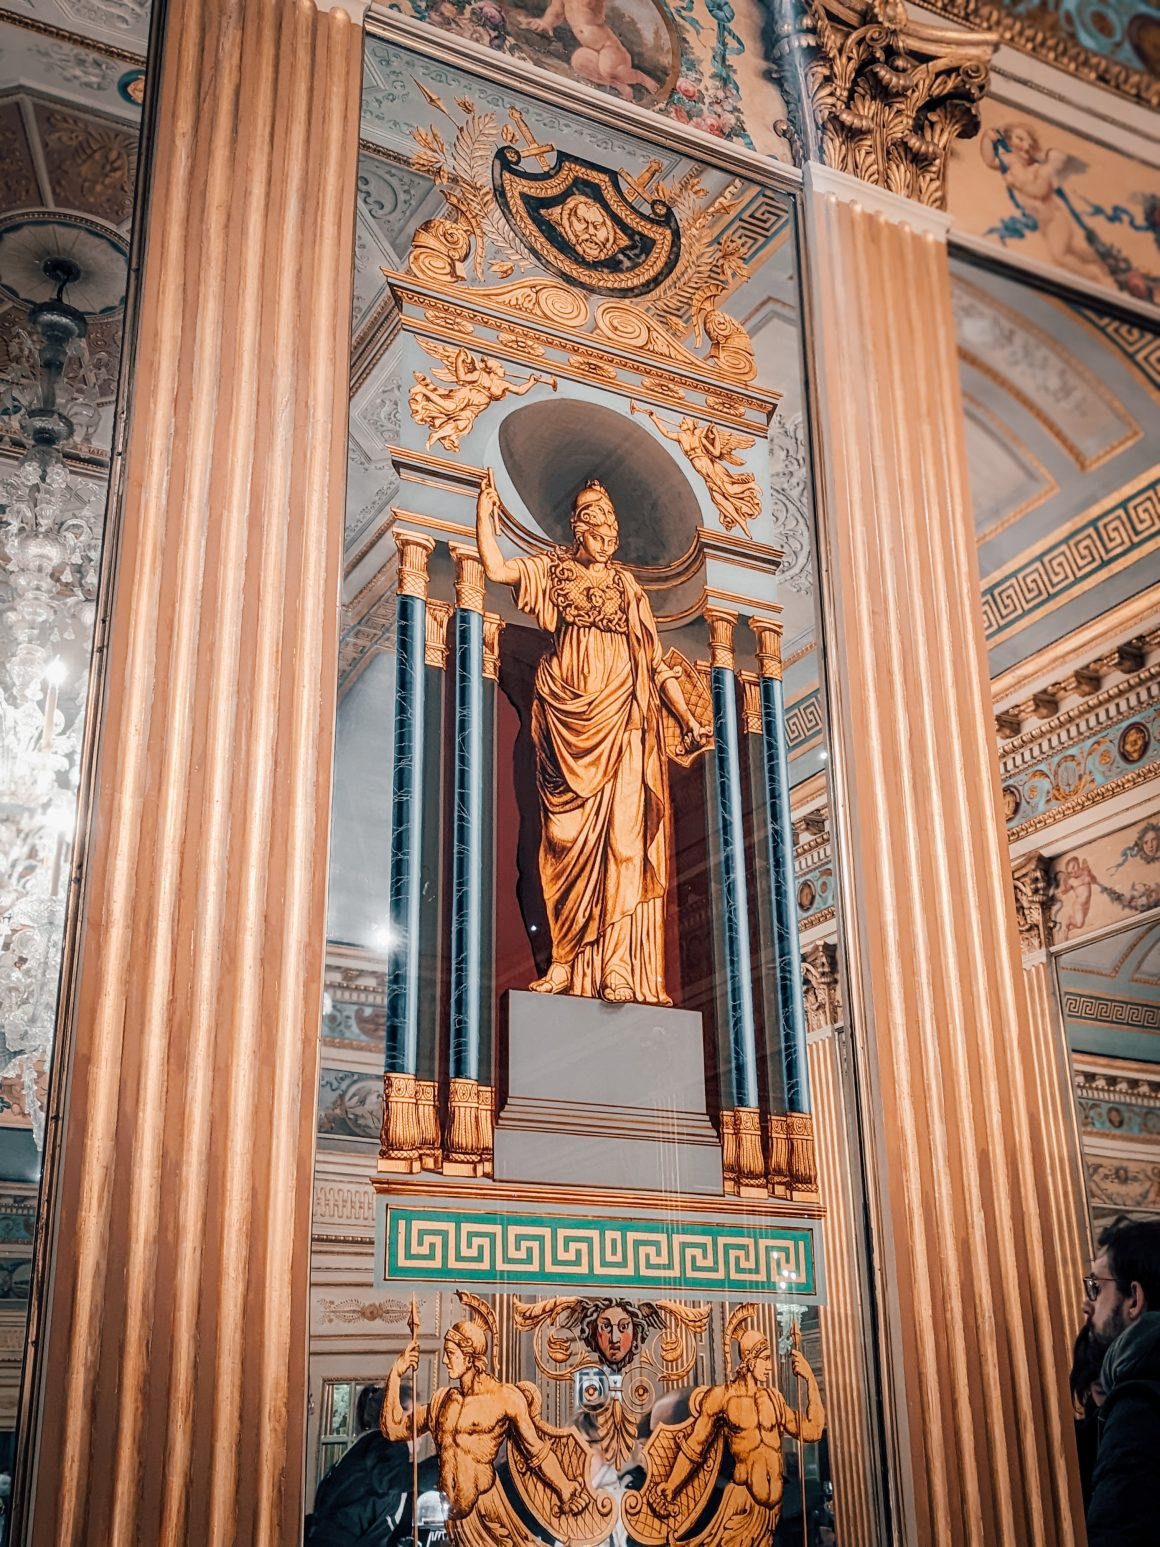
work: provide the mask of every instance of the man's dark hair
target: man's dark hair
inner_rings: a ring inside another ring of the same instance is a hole
[[[1099,1379],[1104,1352],[1093,1337],[1091,1322],[1087,1321],[1082,1326],[1076,1338],[1073,1349],[1073,1359],[1069,1380],[1072,1396],[1078,1407],[1082,1409],[1088,1400],[1093,1383]]]
[[[1160,1220],[1142,1221],[1121,1217],[1111,1223],[1100,1235],[1098,1245],[1107,1258],[1110,1271],[1120,1292],[1127,1296],[1133,1283],[1140,1283],[1149,1310],[1160,1311]]]

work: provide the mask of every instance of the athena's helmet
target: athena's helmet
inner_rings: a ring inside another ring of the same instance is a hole
[[[574,497],[571,524],[574,533],[583,527],[610,529],[614,534],[619,528],[610,494],[598,480],[593,479],[586,482]]]

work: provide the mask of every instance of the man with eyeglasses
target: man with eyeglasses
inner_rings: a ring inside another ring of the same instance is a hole
[[[1155,1547],[1160,1519],[1160,1321],[1160,1220],[1140,1221],[1121,1219],[1109,1226],[1099,1238],[1099,1252],[1084,1283],[1093,1343],[1105,1351],[1100,1379],[1106,1395],[1100,1411],[1098,1451],[1087,1518],[1089,1547]]]

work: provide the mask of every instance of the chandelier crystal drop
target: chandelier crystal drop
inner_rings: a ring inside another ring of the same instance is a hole
[[[58,256],[45,264],[46,277],[58,286],[56,297],[31,308],[29,322],[0,385],[0,429],[26,447],[22,458],[0,482],[0,1094],[17,1115],[29,1119],[37,1145],[43,1145],[45,1087],[54,1035],[88,662],[92,639],[105,495],[105,485],[76,477],[65,464],[61,449],[79,432],[86,437],[96,421],[95,374],[85,348],[86,318],[62,299],[65,287],[79,276],[75,265]]]

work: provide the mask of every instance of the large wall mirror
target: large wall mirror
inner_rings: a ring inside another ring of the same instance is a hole
[[[5,13],[0,25],[0,572],[0,1520],[5,1512],[21,1423],[20,1398],[34,1254],[45,1242],[41,1189],[53,1142],[50,1087],[59,1058],[57,1034],[62,961],[78,866],[77,810],[94,689],[90,670],[101,629],[99,576],[107,542],[107,506],[116,471],[118,393],[125,345],[150,9],[147,3],[95,6],[50,2]]]

